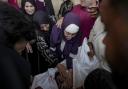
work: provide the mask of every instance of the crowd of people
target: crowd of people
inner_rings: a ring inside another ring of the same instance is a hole
[[[4,89],[127,89],[128,75],[128,58],[127,54],[128,44],[128,23],[127,14],[128,4],[127,0],[4,0],[0,2],[0,65],[0,87]]]

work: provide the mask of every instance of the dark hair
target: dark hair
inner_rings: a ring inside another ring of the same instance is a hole
[[[49,24],[50,22],[50,18],[49,20],[48,13],[45,11],[39,10],[37,11],[36,11],[33,17],[34,22],[40,24],[38,25],[45,24]]]
[[[21,9],[25,14],[26,12],[24,8],[25,7],[25,3],[28,2],[32,4],[35,8],[36,10],[37,6],[36,8],[36,4],[35,0],[21,0]]]
[[[11,46],[15,46],[14,45],[17,41],[24,40],[28,41],[33,39],[35,36],[35,31],[34,33],[35,27],[31,21],[25,17],[25,15],[21,13],[21,12],[17,10],[13,7],[6,3],[0,2],[0,39],[1,37],[0,42],[1,43],[5,45]]]

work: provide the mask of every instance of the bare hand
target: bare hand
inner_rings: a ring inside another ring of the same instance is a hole
[[[89,59],[93,58],[94,54],[95,56],[94,49],[92,43],[88,43],[89,49],[90,47],[90,52],[88,52],[88,56],[91,58]]]
[[[58,26],[56,27],[61,29],[64,17],[62,17],[57,21],[56,25]]]
[[[92,18],[96,18],[98,16],[98,12],[97,7],[88,7],[88,11],[90,14]]]
[[[32,47],[31,47],[30,43],[27,43],[26,45],[27,53],[33,53]]]

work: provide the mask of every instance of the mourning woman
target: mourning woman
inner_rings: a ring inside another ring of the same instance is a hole
[[[57,26],[55,25],[52,30],[51,37],[50,41],[51,43],[50,47],[59,55],[57,56],[61,56],[62,60],[63,58],[66,59],[67,63],[67,67],[68,69],[72,69],[72,61],[71,61],[73,57],[77,54],[78,48],[80,46],[80,42],[79,40],[81,36],[80,35],[79,28],[80,24],[79,20],[80,21],[79,17],[73,13],[68,13],[65,17],[63,24],[63,28],[61,29],[57,28]]]
[[[79,19],[76,15],[72,13],[68,13],[65,17],[63,27],[62,29],[57,28],[57,26],[55,25],[52,30],[50,40],[50,48],[56,55],[56,56],[58,59],[59,60],[58,63],[55,68],[51,68],[46,72],[38,75],[34,77],[34,82],[33,80],[32,88],[30,89],[40,88],[38,87],[45,89],[50,89],[52,87],[54,89],[62,89],[62,87],[64,87],[63,89],[67,89],[71,88],[72,89],[73,80],[72,75],[73,77],[73,58],[75,58],[77,54],[78,50],[78,48],[80,45],[80,38],[79,27],[80,23]],[[60,77],[62,78],[60,79],[58,79]],[[60,81],[62,79],[61,83]]]
[[[36,45],[35,40],[36,42],[36,38],[32,40],[27,43],[26,48],[22,53],[22,56],[30,62],[31,68],[31,75],[35,75],[35,74],[39,73],[38,62],[38,54]],[[34,24],[33,19],[33,17],[36,11],[36,4],[34,0],[22,0],[21,5],[21,10],[32,23]]]
[[[50,41],[51,27],[50,20],[48,16],[48,13],[46,11],[38,10],[35,14],[33,18],[34,22],[35,23],[37,27],[36,34],[36,43],[35,41],[37,51],[38,53],[38,63],[39,61],[38,65],[39,69],[38,73],[42,73],[46,71],[49,67],[56,67],[52,65],[54,65],[54,59],[55,59],[57,58],[53,55],[55,54],[51,52],[49,48],[50,46]],[[35,65],[35,61],[33,64]],[[37,59],[34,60],[37,61]],[[36,69],[35,70],[36,72]]]
[[[27,14],[25,15],[29,17],[27,18],[31,18],[29,19],[33,20],[33,16],[36,11],[36,4],[34,0],[22,0],[21,5],[21,9],[24,14]]]

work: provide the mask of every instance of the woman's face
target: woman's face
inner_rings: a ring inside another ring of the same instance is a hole
[[[35,10],[35,8],[30,2],[26,2],[25,5],[25,7],[24,8],[26,13],[30,15],[34,14]]]
[[[77,35],[75,34],[77,33],[73,33],[73,34],[66,31],[64,31],[64,35],[66,39],[66,40],[70,40]]]
[[[49,24],[41,24],[40,26],[41,30],[45,31],[49,31]]]
[[[24,49],[25,49],[27,42],[28,41],[23,40],[16,42],[16,44],[14,46],[14,48],[20,55]]]

